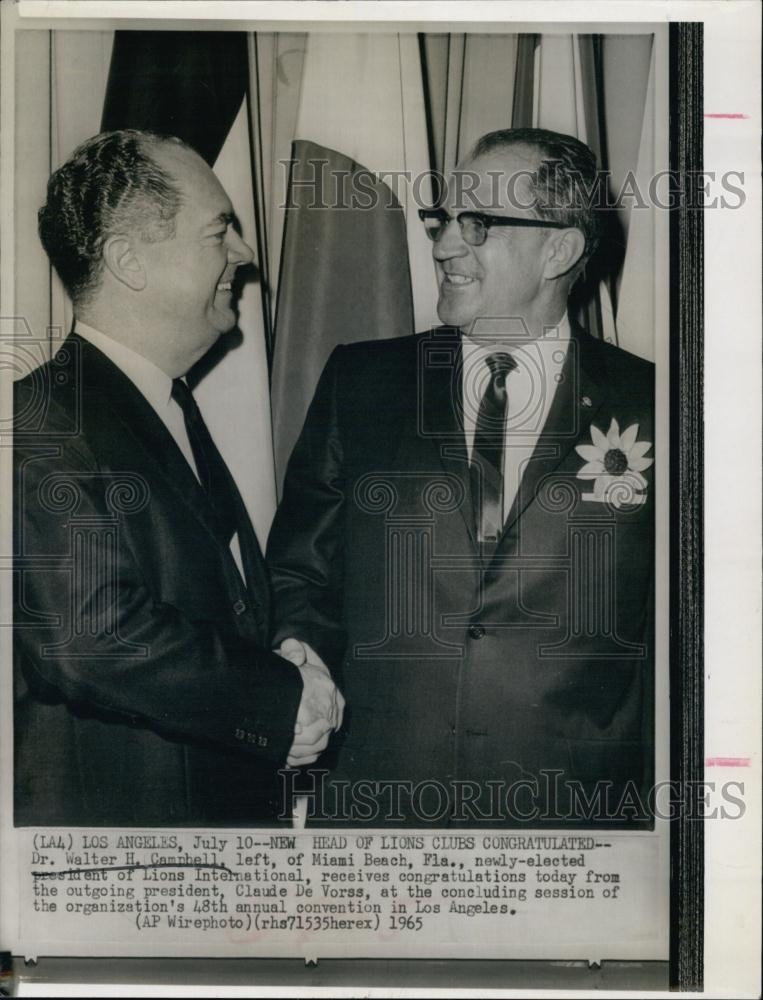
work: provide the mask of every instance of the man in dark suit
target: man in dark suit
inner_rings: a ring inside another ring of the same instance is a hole
[[[183,377],[235,321],[231,285],[237,268],[253,257],[233,226],[233,207],[215,175],[197,154],[178,140],[127,130],[89,139],[51,178],[39,220],[41,240],[74,303],[75,329],[52,359],[16,383],[14,431],[15,479],[15,820],[17,824],[198,825],[273,821],[281,812],[276,769],[315,760],[341,716],[342,700],[325,668],[269,651],[270,596],[265,564],[241,497]]]
[[[444,209],[420,211],[431,238],[440,288],[437,313],[445,326],[418,336],[339,347],[326,366],[287,471],[282,501],[268,543],[278,639],[295,641],[327,662],[348,701],[343,730],[319,765],[298,783],[316,820],[372,825],[431,824],[583,825],[649,823],[645,794],[652,776],[653,366],[586,333],[567,318],[567,297],[600,239],[594,155],[575,138],[528,128],[483,136],[451,181]]]

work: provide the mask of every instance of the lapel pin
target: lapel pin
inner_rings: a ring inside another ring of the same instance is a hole
[[[587,407],[591,407],[592,403],[591,398],[587,396],[583,396],[581,400],[583,406]]]

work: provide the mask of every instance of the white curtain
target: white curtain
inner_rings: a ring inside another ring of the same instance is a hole
[[[78,144],[99,131],[114,32],[30,31],[15,33],[17,78],[15,228],[15,313],[27,322],[34,338],[43,344],[49,335],[54,343],[66,336],[71,325],[71,306],[40,245],[37,233],[37,210],[45,202],[47,180],[51,172],[65,161]]]
[[[590,44],[590,35],[542,35],[535,54],[534,125],[573,135],[597,149],[601,137],[587,134],[593,116],[603,131],[613,197],[620,192],[629,172],[634,172],[643,192],[648,192],[649,179],[658,169],[655,159],[654,68],[651,35],[603,36],[601,90],[597,94],[598,108],[586,107],[581,46]],[[617,219],[625,241],[623,266],[615,281],[616,307],[606,281],[599,284],[602,331],[604,338],[639,356],[653,361],[655,354],[655,269],[659,260],[655,244],[655,207],[631,208],[631,201],[624,200]]]

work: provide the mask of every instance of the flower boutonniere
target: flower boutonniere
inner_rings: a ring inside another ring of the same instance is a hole
[[[638,505],[645,503],[647,482],[642,473],[653,464],[654,458],[644,457],[653,445],[650,441],[637,441],[639,425],[635,422],[621,433],[617,419],[613,418],[606,436],[599,428],[592,424],[590,429],[592,443],[577,445],[575,450],[586,462],[577,473],[577,477],[586,480],[593,480],[593,492],[580,494],[583,500],[608,503],[615,507]]]

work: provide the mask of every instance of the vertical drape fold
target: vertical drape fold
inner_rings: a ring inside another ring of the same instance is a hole
[[[333,347],[347,341],[401,336],[434,321],[436,288],[429,247],[416,215],[417,199],[432,200],[425,185],[412,183],[426,174],[429,163],[420,55],[415,36],[355,34],[339,35],[310,35],[302,68],[301,91],[289,185],[289,208],[284,232],[279,285],[272,390],[276,461],[280,481],[321,371]]]

